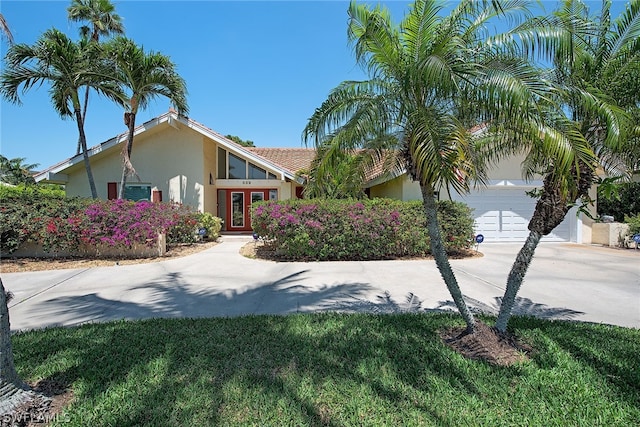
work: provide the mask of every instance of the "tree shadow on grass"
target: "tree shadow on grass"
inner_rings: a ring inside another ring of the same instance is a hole
[[[509,405],[509,392],[502,399],[486,395],[487,369],[507,386],[522,373],[516,368],[499,368],[463,359],[443,345],[436,331],[450,326],[454,315],[418,316],[411,314],[377,315],[323,313],[315,316],[245,316],[230,318],[236,313],[258,313],[330,310],[389,313],[422,312],[421,301],[409,295],[404,303],[395,302],[389,292],[379,296],[375,303],[366,302],[367,283],[350,283],[312,288],[299,285],[305,270],[239,291],[194,291],[181,282],[179,273],[136,290],[148,292],[148,299],[124,303],[90,295],[60,298],[48,302],[68,316],[76,314],[78,323],[89,317],[95,321],[147,317],[208,317],[217,311],[222,319],[174,319],[169,322],[156,319],[134,322],[121,321],[17,334],[14,347],[21,375],[30,378],[41,376],[77,387],[78,402],[65,419],[83,425],[211,425],[233,421],[239,424],[267,424],[263,408],[279,408],[282,424],[315,425],[375,424],[384,418],[387,424],[423,424],[456,425],[474,422],[472,410],[464,420],[452,410],[460,402],[490,400],[484,405]],[[450,403],[431,401],[443,388]],[[368,401],[366,413],[357,413],[361,400]]]
[[[306,271],[301,271],[242,290],[217,291],[193,290],[183,283],[178,273],[160,281],[136,288],[132,292],[142,291],[147,298],[134,301],[113,301],[95,294],[57,298],[41,303],[43,309],[56,311],[69,324],[90,323],[72,329],[58,328],[17,334],[16,359],[34,367],[21,374],[33,379],[41,369],[48,380],[70,385],[81,384],[83,402],[89,407],[109,393],[127,395],[126,416],[118,409],[100,413],[104,419],[82,420],[93,425],[134,425],[167,422],[167,411],[177,417],[167,424],[190,424],[199,417],[198,424],[217,423],[225,409],[225,385],[238,381],[246,388],[258,388],[276,404],[283,399],[294,409],[294,424],[339,425],[336,407],[317,396],[311,398],[298,389],[300,378],[289,379],[279,374],[293,369],[293,376],[308,378],[317,388],[329,379],[337,383],[359,384],[371,390],[384,404],[381,410],[393,413],[409,402],[429,420],[447,425],[446,418],[419,396],[428,391],[430,381],[447,384],[463,395],[478,394],[477,386],[458,366],[462,359],[441,356],[446,350],[428,322],[421,317],[349,316],[328,313],[324,316],[337,316],[336,327],[325,333],[315,335],[313,323],[326,321],[327,317],[311,317],[304,332],[298,331],[299,316],[234,316],[247,314],[292,313],[311,311],[368,311],[362,303],[371,287],[363,282],[309,287],[299,285]],[[390,386],[373,373],[362,373],[361,365],[384,363],[407,388],[403,391]],[[202,381],[202,376],[211,378],[201,389],[206,402],[196,405],[172,395],[172,390],[187,388]],[[406,306],[396,302],[386,293],[376,301],[379,313],[396,312]],[[167,327],[158,319],[136,322],[133,335],[131,323],[117,320],[125,319],[185,317]],[[197,320],[190,318],[222,316],[222,318]],[[407,307],[420,302],[414,297]],[[83,417],[93,412],[85,408]],[[157,378],[151,383],[146,382],[149,377]],[[451,319],[438,319],[445,324]],[[115,320],[105,324],[90,324]],[[203,412],[202,405],[211,409]]]

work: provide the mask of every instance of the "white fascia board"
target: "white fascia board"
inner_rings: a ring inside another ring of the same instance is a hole
[[[185,122],[183,119],[182,123],[214,141],[225,148],[229,151],[236,153],[256,164],[262,166],[266,169],[274,170],[280,174],[280,178],[283,182],[287,178],[298,181],[295,177],[295,175],[275,164],[257,155],[252,152],[230,142],[220,135],[211,131],[211,130],[200,124],[191,120]]]
[[[36,182],[46,180],[46,176],[50,173],[55,175],[64,170],[79,163],[83,162],[83,154],[79,154],[62,161],[34,175]],[[106,141],[88,149],[88,156],[90,157],[113,147],[125,141],[126,141],[128,132],[126,131]],[[170,113],[167,113],[137,126],[134,130],[134,137],[168,120]]]
[[[36,182],[43,182],[57,184],[64,184],[68,183],[69,179],[68,174],[55,173],[48,171],[37,175],[36,179],[35,177]]]

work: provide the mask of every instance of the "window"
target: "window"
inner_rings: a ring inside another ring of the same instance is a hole
[[[128,200],[137,201],[145,200],[150,202],[151,198],[151,184],[125,184],[124,198]]]
[[[228,179],[246,179],[247,177],[246,165],[246,161],[238,157],[233,154],[229,153],[229,168]]]
[[[227,169],[227,167],[226,150],[222,149],[223,148],[218,147],[217,156],[217,165],[218,163],[217,178],[220,179],[226,179]]]
[[[274,180],[278,179],[276,175],[270,172],[268,174],[268,179],[270,180]]]
[[[265,179],[266,177],[266,170],[259,167],[251,163],[249,163],[249,179]]]
[[[276,189],[273,189],[269,190],[269,200],[273,201],[277,201],[278,199],[278,190]]]

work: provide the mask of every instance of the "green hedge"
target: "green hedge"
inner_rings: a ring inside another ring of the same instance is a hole
[[[387,199],[378,199],[358,201],[317,199],[257,203],[252,208],[252,229],[284,259],[297,260],[369,260],[427,256],[431,250],[422,202],[404,202]],[[463,252],[473,245],[473,219],[470,208],[460,202],[440,201],[438,205],[438,216],[445,248],[450,255]]]
[[[198,228],[204,228],[207,237],[214,239],[218,237],[221,225],[221,220],[208,214],[202,214],[186,206],[172,203],[155,203],[144,201],[136,202],[124,200],[97,200],[82,198],[67,198],[57,193],[27,190],[21,191],[5,192],[0,200],[0,251],[3,256],[9,255],[25,242],[35,242],[41,244],[45,250],[53,253],[78,249],[83,244],[93,245],[102,244],[129,248],[136,244],[152,244],[159,233],[166,233],[168,244],[192,243],[196,241]]]

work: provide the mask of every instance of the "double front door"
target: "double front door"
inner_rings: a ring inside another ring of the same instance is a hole
[[[278,194],[276,189],[228,189],[218,191],[218,216],[223,217],[226,231],[251,231],[251,204],[255,202],[266,200],[277,200]]]

